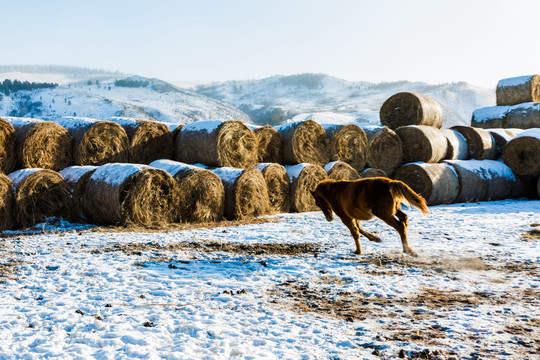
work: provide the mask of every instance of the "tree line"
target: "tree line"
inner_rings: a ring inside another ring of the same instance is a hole
[[[26,81],[22,82],[18,80],[5,79],[3,82],[0,82],[0,89],[7,97],[13,92],[24,90],[31,90],[47,88],[54,88],[59,85],[55,83],[42,83],[30,82]]]

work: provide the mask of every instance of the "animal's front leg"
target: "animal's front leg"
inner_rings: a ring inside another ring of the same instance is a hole
[[[357,220],[355,220],[358,228],[359,232],[369,240],[375,242],[382,242],[382,240],[377,236],[364,230],[360,224],[361,223]]]
[[[359,230],[357,226],[357,224],[355,220],[351,218],[342,218],[343,223],[348,227],[352,235],[355,242],[356,247],[355,254],[359,255],[363,252],[362,251],[361,245],[359,239]]]

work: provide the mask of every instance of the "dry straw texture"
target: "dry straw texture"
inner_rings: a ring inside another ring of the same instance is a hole
[[[447,152],[444,159],[453,160],[463,160],[467,159],[468,155],[467,141],[463,135],[457,131],[451,129],[441,128],[440,130],[442,134],[446,137],[447,141]]]
[[[507,128],[507,116],[511,106],[492,106],[490,107],[485,107],[474,110],[472,115],[471,122],[471,126],[475,127],[488,129],[491,128]]]
[[[141,119],[136,119],[121,117],[115,117],[108,119],[122,126],[126,133],[130,141],[131,149],[131,162],[141,164],[148,164],[154,160],[163,159],[172,159],[174,147],[173,135],[169,129],[165,124],[159,122]]]
[[[110,121],[102,121],[88,118],[66,117],[54,121],[68,130],[74,141],[73,160],[76,165],[102,165],[107,163],[120,162],[126,162],[130,161],[130,149],[129,140],[125,131],[120,125]]]
[[[513,128],[525,129],[534,128],[540,128],[540,103],[523,103],[525,104],[520,104],[510,107],[510,108],[507,114],[507,126],[504,127]]]
[[[398,128],[395,132],[400,138],[402,144],[403,154],[403,162],[406,163],[417,162],[436,163],[444,159],[447,153],[448,147],[447,139],[439,129],[434,127],[422,125],[411,125]]]
[[[186,163],[193,164],[199,163],[213,167],[224,167],[247,168],[253,167],[257,162],[257,139],[255,135],[245,124],[240,121],[234,120],[227,121],[213,120],[197,122],[185,125],[180,131],[177,137],[175,148],[175,160]]]
[[[497,105],[513,105],[528,102],[540,102],[540,75],[533,75],[531,76],[525,76],[506,79],[502,79],[498,84],[496,90],[496,101]]]
[[[325,165],[324,169],[327,173],[328,177],[335,180],[355,180],[360,178],[358,171],[348,164],[344,162],[340,161],[335,161]]]
[[[11,182],[7,175],[0,173],[0,231],[7,230],[12,228],[14,224],[14,217],[13,217],[15,206],[15,195],[13,187]]]
[[[324,125],[329,140],[330,148],[330,161],[341,161],[347,163],[358,171],[362,171],[365,167],[367,159],[368,140],[366,135],[362,128],[357,125],[352,124],[344,125]]]
[[[412,188],[416,192],[423,196],[429,205],[448,204],[453,203],[457,198],[459,191],[459,182],[458,175],[450,165],[443,163],[432,164],[422,163],[416,163],[412,164],[407,164],[397,169],[394,174],[393,178],[404,182]]]
[[[178,221],[185,223],[198,223],[222,221],[224,214],[225,194],[224,187],[220,178],[210,170],[170,160],[158,160],[151,163],[150,166],[165,170],[173,177],[178,185]]]
[[[72,219],[72,200],[68,185],[60,174],[56,171],[45,169],[22,169],[9,174],[9,177],[15,190],[15,216],[17,224],[24,227],[32,226],[38,223],[45,222],[50,217]]]
[[[277,163],[260,163],[256,167],[262,174],[266,182],[267,186],[271,212],[282,213],[287,213],[290,209],[290,180],[285,167]]]
[[[385,126],[362,126],[363,129],[368,139],[368,150],[367,163],[368,167],[379,169],[383,170],[386,174],[391,174],[396,168],[402,164],[402,160],[403,154],[401,141],[398,135],[392,130]]]
[[[281,135],[276,129],[269,125],[259,127],[255,127],[253,131],[257,138],[258,142],[258,163],[281,163],[282,160],[281,155],[281,144],[282,142]]]
[[[101,166],[93,173],[88,182],[84,199],[85,207],[90,218],[97,224],[131,226],[140,226],[150,228],[159,228],[171,223],[177,218],[178,191],[177,186],[173,178],[166,171],[143,165],[125,164],[114,163]]]
[[[2,118],[0,118],[0,171],[5,173],[9,173],[15,168],[16,162],[16,149],[17,139],[15,131],[12,125],[8,122]]]
[[[222,180],[225,190],[225,215],[228,220],[238,220],[260,216],[269,213],[270,207],[268,193],[266,182],[261,172],[256,169],[236,169],[228,167],[214,169],[213,171]]]
[[[388,174],[382,170],[381,169],[371,168],[366,168],[359,174],[360,178],[364,178],[381,177],[388,177]]]
[[[509,141],[503,149],[503,162],[507,165],[518,175],[531,179],[537,179],[540,175],[540,129],[531,129],[523,132],[518,136]]]
[[[384,102],[380,110],[380,116],[381,124],[385,125],[394,130],[401,126],[412,125],[422,125],[433,126],[438,128],[442,127],[443,121],[443,112],[442,108],[437,101],[429,97],[419,94],[407,92],[402,92],[393,95]]]
[[[319,210],[311,193],[320,181],[328,179],[327,173],[325,172],[324,168],[318,165],[304,163],[291,166],[285,166],[288,174],[291,180],[291,211],[296,212],[303,212]]]
[[[470,159],[482,160],[487,159],[496,159],[497,154],[495,141],[488,131],[483,129],[466,126],[455,126],[450,128],[460,133],[465,138],[467,145],[467,158]]]
[[[73,141],[67,129],[53,122],[27,118],[13,118],[11,117],[6,119],[13,125],[18,138],[17,153],[18,168],[37,168],[50,169],[58,171],[72,164],[72,149]]]
[[[84,201],[84,197],[89,179],[97,168],[96,166],[74,166],[68,167],[60,171],[60,173],[64,178],[71,192],[73,201],[73,216],[76,221],[87,221],[88,217]]]
[[[282,137],[282,149],[283,163],[290,165],[305,163],[317,164],[323,166],[329,162],[329,141],[326,132],[322,126],[313,120],[307,120],[284,124],[276,128],[280,133]]]
[[[496,158],[501,158],[504,146],[512,139],[523,131],[522,129],[487,129],[487,130],[493,138],[495,142],[496,150]]]

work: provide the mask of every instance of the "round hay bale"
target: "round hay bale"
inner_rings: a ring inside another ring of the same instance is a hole
[[[358,171],[362,171],[365,167],[367,159],[367,152],[368,142],[366,134],[359,125],[351,124],[346,125],[334,124],[324,124],[323,127],[325,130],[329,140],[330,148],[330,161],[341,161],[350,165]]]
[[[72,164],[72,151],[73,141],[67,129],[53,122],[29,118],[23,118],[9,117],[5,119],[13,125],[18,139],[17,152],[18,168],[37,168],[50,169],[58,171]]]
[[[281,165],[277,163],[259,163],[256,167],[262,174],[266,182],[270,205],[270,211],[278,213],[288,213],[290,209],[290,179],[285,168]]]
[[[121,162],[128,162],[130,159],[130,149],[129,140],[125,131],[120,125],[110,121],[104,121],[80,117],[64,117],[54,121],[68,130],[74,141],[73,162],[77,165],[100,165],[108,163]]]
[[[429,205],[448,204],[453,203],[457,198],[459,191],[459,181],[457,173],[450,165],[443,163],[411,163],[402,166],[395,171],[392,178],[402,181],[408,185],[416,192],[423,196]]]
[[[13,187],[11,181],[6,174],[0,173],[0,231],[12,229],[14,225],[14,217],[13,217],[15,206],[15,195]]]
[[[467,141],[463,135],[457,131],[452,129],[442,128],[440,130],[442,134],[446,137],[447,141],[447,152],[444,159],[453,160],[463,160],[467,159],[468,155]]]
[[[169,160],[156,160],[150,164],[150,166],[167,171],[175,180],[178,185],[178,217],[180,222],[191,223],[200,223],[221,221],[224,215],[225,197],[225,192],[223,184],[220,178],[210,170],[204,169],[196,166]]]
[[[391,174],[396,168],[402,164],[403,151],[401,141],[398,135],[392,130],[386,126],[368,125],[360,125],[366,134],[368,141],[368,146],[367,163],[368,167],[379,169],[383,170],[386,174]]]
[[[268,213],[270,208],[268,193],[266,182],[261,172],[256,169],[237,169],[229,167],[222,167],[211,170],[222,179],[225,190],[225,215],[228,220],[237,220],[260,216]]]
[[[507,142],[512,139],[523,131],[522,129],[487,129],[493,138],[495,142],[496,150],[497,153],[496,158],[501,158],[503,149]]]
[[[360,178],[359,173],[350,165],[344,162],[340,161],[335,161],[325,165],[324,169],[330,179],[339,180],[356,180]]]
[[[296,212],[300,212],[315,211],[319,210],[311,193],[320,181],[328,179],[328,175],[321,166],[313,164],[302,163],[302,164],[286,166],[285,167],[291,181],[291,211]]]
[[[540,102],[540,76],[535,74],[536,75],[531,75],[515,77],[500,80],[497,85],[496,92],[496,101],[497,105],[513,105],[528,102]]]
[[[497,155],[495,142],[492,136],[487,130],[465,126],[455,126],[450,129],[456,130],[466,139],[467,147],[467,158],[470,159],[482,160],[487,159],[496,159]]]
[[[525,129],[534,128],[540,128],[540,103],[522,103],[510,107],[507,116],[507,126],[504,127],[513,128]]]
[[[520,176],[531,179],[536,179],[540,174],[540,128],[526,130],[516,136],[506,144],[503,150],[503,162],[511,168],[513,172]]]
[[[167,125],[159,122],[142,119],[138,119],[123,117],[112,117],[109,120],[121,125],[125,131],[129,139],[131,147],[131,162],[141,164],[148,164],[155,160],[162,159],[172,159],[174,150],[173,136]]]
[[[477,109],[473,112],[471,122],[471,126],[474,127],[487,129],[492,128],[507,128],[507,116],[510,106],[491,106]]]
[[[364,178],[381,177],[388,177],[388,174],[382,170],[381,169],[371,168],[366,168],[359,174],[360,178]]]
[[[448,147],[448,143],[447,139],[439,129],[434,127],[422,125],[411,125],[398,128],[395,132],[400,138],[402,145],[404,163],[420,162],[431,163],[436,163],[444,159],[447,153]]]
[[[10,173],[8,176],[12,183],[15,191],[15,217],[17,224],[25,227],[32,226],[38,223],[44,222],[52,217],[70,220],[72,216],[72,200],[68,185],[61,175],[57,172],[49,169],[42,169],[30,168],[28,169],[23,169]]]
[[[382,124],[394,130],[402,126],[411,125],[426,125],[441,128],[443,123],[443,112],[442,108],[436,100],[424,95],[408,92],[401,92],[393,95],[384,102],[380,110],[380,120]]]
[[[85,210],[92,221],[98,224],[113,225],[152,227],[159,227],[172,223],[177,217],[178,193],[177,186],[173,178],[166,171],[150,167],[145,165],[113,163],[102,165],[96,169],[88,181],[84,198]]]
[[[199,121],[185,125],[179,132],[175,149],[175,160],[186,163],[194,164],[199,163],[209,166],[216,167],[224,167],[247,168],[253,167],[257,162],[257,139],[254,133],[243,123],[237,120],[230,120],[226,121],[218,120],[211,120],[207,121]]]
[[[259,153],[257,158],[259,163],[282,163],[281,150],[281,135],[276,129],[269,125],[262,126],[248,125],[249,128],[253,131],[257,138],[258,144],[257,152]]]
[[[96,166],[85,165],[87,166],[74,166],[68,167],[60,171],[68,186],[72,195],[73,203],[73,215],[75,220],[80,221],[86,221],[88,217],[84,203],[84,197],[89,179],[97,168]]]
[[[0,171],[5,173],[9,173],[15,168],[16,164],[16,155],[17,137],[14,129],[12,125],[7,121],[0,117]]]
[[[177,137],[182,128],[183,128],[184,124],[172,123],[166,122],[162,122],[162,124],[166,125],[170,132],[171,132],[171,136],[173,141],[173,157],[174,155],[174,151],[177,139]]]
[[[281,151],[283,158],[283,163],[290,165],[305,163],[309,163],[323,166],[329,162],[329,141],[326,132],[322,126],[313,120],[308,120],[304,121],[298,121],[284,124],[275,128],[281,134],[282,140],[282,146]]]

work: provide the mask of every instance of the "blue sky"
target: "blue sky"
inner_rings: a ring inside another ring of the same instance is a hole
[[[386,81],[415,80],[434,83],[464,81],[490,87],[502,78],[540,72],[540,51],[537,41],[540,1],[503,0],[371,0],[220,0],[164,0],[142,1],[138,0],[48,1],[24,0],[10,1],[0,0],[1,17],[0,64],[57,64],[114,70],[173,81],[214,81],[256,79],[278,74],[285,75],[309,72],[324,73],[348,80]]]

